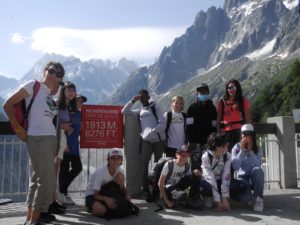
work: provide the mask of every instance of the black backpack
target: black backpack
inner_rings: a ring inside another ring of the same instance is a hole
[[[171,176],[173,171],[174,165],[174,159],[169,157],[164,157],[160,159],[154,166],[148,177],[148,183],[149,193],[150,197],[146,200],[149,202],[152,202],[156,200],[159,196],[160,191],[158,186],[158,182],[163,168],[166,162],[167,163],[168,161],[168,166],[169,166],[168,170],[168,174],[166,176],[166,182]],[[189,164],[187,163],[186,162],[184,173],[186,173],[190,168]]]
[[[117,201],[117,207],[113,209],[111,209],[106,206],[107,210],[107,212],[105,216],[106,219],[117,218],[121,218],[132,215],[136,215],[137,216],[139,212],[139,208],[132,203],[126,199],[125,195],[121,190],[120,185],[113,181],[111,181],[101,187],[100,194],[101,195],[113,198]]]

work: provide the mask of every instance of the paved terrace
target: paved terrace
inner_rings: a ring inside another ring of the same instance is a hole
[[[247,207],[235,202],[232,203],[232,211],[222,213],[207,209],[201,210],[178,209],[174,210],[166,209],[157,213],[153,211],[158,207],[153,203],[147,203],[142,200],[133,200],[136,205],[140,208],[140,214],[137,216],[131,216],[127,218],[107,220],[95,217],[86,212],[83,207],[83,199],[76,199],[76,206],[71,206],[67,209],[67,213],[61,216],[57,216],[57,220],[52,224],[61,225],[92,225],[96,224],[111,225],[183,225],[228,225],[258,224],[279,225],[300,225],[300,189],[282,189],[278,190],[266,190],[264,199],[265,209],[263,213],[254,213],[250,207]],[[25,215],[26,207],[24,203],[12,203],[0,206],[0,225],[23,225]]]

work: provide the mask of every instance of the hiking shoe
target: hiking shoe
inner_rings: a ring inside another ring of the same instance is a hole
[[[62,205],[63,203],[64,205],[65,197],[64,193],[62,193],[58,191],[56,194],[56,197],[57,201],[61,203]]]
[[[41,212],[40,214],[40,218],[41,222],[48,223],[52,222],[52,221],[56,220],[56,217],[53,215],[49,213],[45,213]]]
[[[257,197],[255,200],[254,204],[253,209],[255,212],[262,212],[263,210],[263,199],[261,197]]]
[[[64,200],[64,204],[69,205],[75,205],[75,203],[72,199],[68,194],[66,194]]]
[[[145,191],[144,193],[145,201],[149,203],[150,202],[154,202],[155,199],[154,198],[150,193],[150,192]]]
[[[65,213],[65,208],[64,210],[61,206],[60,208],[61,205],[57,202],[55,201],[49,205],[48,213],[53,214],[61,214]]]

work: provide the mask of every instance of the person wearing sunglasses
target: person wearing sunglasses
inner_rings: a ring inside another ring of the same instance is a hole
[[[241,129],[241,137],[239,142],[233,147],[232,152],[232,167],[237,175],[237,180],[234,181],[235,185],[232,187],[234,196],[233,197],[239,201],[246,203],[250,202],[252,199],[253,210],[259,212],[263,211],[263,200],[264,178],[264,173],[261,167],[262,159],[263,155],[263,151],[261,147],[257,145],[256,140],[256,136],[253,125],[249,124],[244,124]]]
[[[26,143],[32,167],[33,174],[31,179],[27,197],[27,216],[25,224],[40,224],[48,219],[46,216],[48,211],[49,205],[53,198],[54,193],[55,193],[56,181],[54,162],[57,144],[56,130],[52,120],[57,113],[57,109],[52,98],[52,90],[55,89],[62,80],[64,76],[65,72],[63,65],[59,62],[51,61],[45,67],[43,71],[43,77],[41,81],[37,81],[40,83],[40,87],[36,94],[35,98],[32,104],[28,119],[28,129],[26,130],[18,123],[14,113],[14,105],[24,99],[25,99],[27,108],[34,92],[33,88],[36,83],[34,79],[21,85],[17,91],[4,102],[3,107],[18,137]]]
[[[251,123],[251,119],[250,104],[249,100],[243,97],[242,89],[240,84],[237,80],[233,79],[226,84],[224,96],[218,101],[217,118],[217,133],[225,133],[226,139],[229,144],[228,149],[231,152],[232,147],[239,141],[240,137],[240,130],[243,124],[247,123]]]

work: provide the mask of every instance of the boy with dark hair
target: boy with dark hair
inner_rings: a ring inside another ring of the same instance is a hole
[[[166,162],[162,170],[160,178],[158,184],[163,199],[165,203],[168,208],[174,208],[174,194],[177,193],[177,194],[186,189],[191,185],[191,169],[188,161],[190,154],[189,150],[187,145],[183,145],[181,148],[177,149],[176,154],[176,159]],[[168,165],[171,163],[173,164],[172,168],[173,168],[171,172],[169,170],[170,166]],[[171,173],[167,178],[169,172]]]
[[[149,162],[151,158],[152,154],[154,154],[154,161],[157,162],[162,156],[165,146],[165,120],[158,106],[154,102],[150,102],[150,97],[148,91],[144,89],[139,91],[138,95],[134,96],[131,101],[130,101],[123,107],[122,112],[124,114],[132,114],[136,116],[139,120],[141,127],[141,152],[140,150],[141,156],[142,166],[141,171],[143,175],[143,181],[142,181],[144,193],[147,201],[150,195],[148,188],[148,172]],[[142,109],[136,110],[132,109],[134,104],[138,101],[140,101],[142,105]]]

